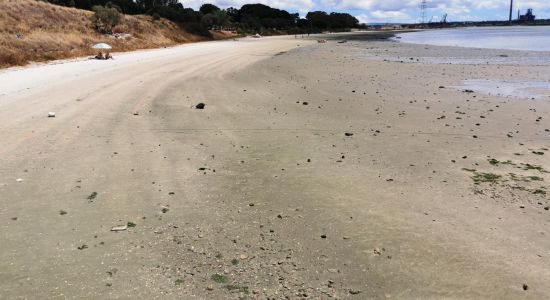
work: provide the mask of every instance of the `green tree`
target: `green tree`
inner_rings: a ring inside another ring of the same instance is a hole
[[[204,4],[200,7],[199,11],[204,15],[210,14],[215,12],[220,11],[220,8],[212,4]]]
[[[111,8],[100,6],[95,6],[91,9],[94,11],[94,15],[92,17],[92,22],[94,26],[97,31],[107,33],[111,33],[113,27],[117,25],[121,22],[122,16],[116,8],[111,7]]]

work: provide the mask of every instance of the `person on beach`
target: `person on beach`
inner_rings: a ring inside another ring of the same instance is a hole
[[[111,55],[108,51],[105,56],[106,61],[108,59],[114,59],[112,55]]]
[[[104,59],[103,53],[101,51],[99,52],[98,53],[95,57],[95,59]]]

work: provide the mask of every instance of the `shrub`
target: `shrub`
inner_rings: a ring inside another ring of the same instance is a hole
[[[92,17],[92,22],[95,28],[98,32],[105,33],[112,33],[112,28],[117,25],[121,22],[122,16],[116,8],[112,7],[95,6],[91,9],[94,11],[94,15]]]

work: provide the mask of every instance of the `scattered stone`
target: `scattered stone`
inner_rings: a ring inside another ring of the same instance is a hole
[[[59,213],[61,215],[65,215],[68,213],[66,211],[62,210],[60,210]]]
[[[355,295],[360,294],[361,292],[361,290],[351,289],[349,291],[350,294]]]
[[[327,237],[327,235],[326,234],[322,234],[321,237],[322,239],[326,239]]]
[[[49,112],[48,114],[48,118],[55,118],[56,114],[55,112]]]
[[[117,232],[120,231],[124,231],[128,229],[128,225],[120,225],[116,226],[112,228],[111,227],[111,231]]]
[[[23,182],[23,179],[22,178],[18,178],[17,180],[16,178],[16,182]]]
[[[529,288],[527,284],[523,284],[522,287],[524,291],[527,291]]]
[[[201,109],[201,110],[205,108],[206,104],[202,103],[198,103],[195,107],[197,109]]]
[[[345,133],[345,136],[350,137],[354,135],[354,133],[347,133],[349,132]]]
[[[82,245],[76,248],[79,250],[83,250],[88,248],[89,247],[85,244]]]

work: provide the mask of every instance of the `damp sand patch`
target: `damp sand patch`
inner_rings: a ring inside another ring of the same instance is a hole
[[[546,99],[550,99],[550,82],[540,81],[522,81],[518,80],[514,81],[505,81],[481,79],[466,79],[461,86],[454,86],[453,88],[463,91],[472,91],[478,93],[494,96],[509,98],[528,99],[537,100]]]

